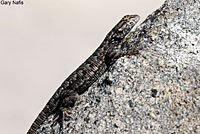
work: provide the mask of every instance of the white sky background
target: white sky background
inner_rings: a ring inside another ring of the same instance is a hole
[[[89,57],[100,44],[106,35],[123,16],[127,14],[137,14],[141,16],[140,23],[150,14],[161,6],[165,0],[83,0],[23,0],[25,5],[17,6],[16,5],[6,6],[0,5],[0,110],[0,130],[2,134],[21,134],[26,133],[28,129],[47,102],[66,77],[80,65],[85,59]]]

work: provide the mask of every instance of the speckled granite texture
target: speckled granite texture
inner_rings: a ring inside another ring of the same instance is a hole
[[[200,34],[200,0],[167,0],[161,8],[156,11],[151,15],[132,33],[124,46],[124,49],[130,49],[137,48],[141,49],[139,55],[135,56],[120,58],[100,80],[96,83],[86,92],[82,95],[74,108],[70,118],[65,118],[65,130],[60,130],[58,124],[52,127],[52,115],[39,130],[40,134],[47,133],[60,133],[60,132],[77,134],[81,133],[108,134],[116,133],[131,134],[147,133],[156,134],[192,134],[196,133],[200,134]]]

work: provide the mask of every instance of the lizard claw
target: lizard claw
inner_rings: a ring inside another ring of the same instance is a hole
[[[65,127],[64,123],[66,118],[69,119],[74,119],[69,115],[72,114],[72,109],[70,108],[64,108],[62,107],[58,110],[60,111],[56,114],[54,120],[53,118],[53,123],[54,127],[57,123],[59,123],[61,130],[65,128]]]

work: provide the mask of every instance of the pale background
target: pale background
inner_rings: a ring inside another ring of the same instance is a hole
[[[0,5],[0,134],[21,134],[26,133],[31,124],[45,105],[46,103],[66,77],[80,65],[98,46],[112,27],[126,14],[138,14],[142,17],[140,23],[151,13],[162,5],[165,0],[82,0],[24,0],[24,5],[20,6],[6,6]]]

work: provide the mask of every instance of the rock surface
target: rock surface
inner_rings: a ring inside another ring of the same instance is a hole
[[[66,133],[93,133],[97,134],[124,133],[130,134],[135,133],[160,133],[164,134],[187,133],[200,133],[200,0],[167,0],[160,9],[157,10],[151,15],[133,32],[132,32],[124,45],[124,49],[128,49],[139,48],[141,53],[136,56],[124,57],[119,59],[101,79],[90,87],[88,91],[83,94],[72,111],[71,118],[66,118],[64,125],[66,129],[60,130],[58,123],[52,128],[53,116],[49,117],[48,120],[41,127],[38,131],[40,134],[53,133],[59,133],[62,131]]]

